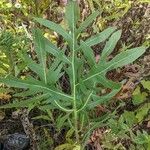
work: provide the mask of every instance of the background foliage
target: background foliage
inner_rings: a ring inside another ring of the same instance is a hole
[[[50,31],[34,23],[32,19],[34,17],[43,17],[58,23],[65,28],[64,15],[64,5],[57,1],[30,1],[26,0],[18,1],[13,1],[1,0],[0,5],[0,17],[1,21],[0,28],[1,32],[0,39],[0,72],[1,76],[16,75],[14,76],[24,78],[31,72],[27,67],[28,64],[24,63],[23,54],[27,52],[31,57],[37,59],[33,51],[34,50],[33,43],[32,33],[31,29],[36,26],[40,28],[46,33],[43,35],[55,43],[58,42],[56,46],[63,47],[63,39],[57,35],[57,33]],[[149,55],[149,48],[144,57],[140,59],[137,63],[142,69],[137,73],[143,74],[138,79],[140,81],[129,97],[124,102],[119,99],[109,106],[103,106],[96,110],[96,113],[93,117],[100,113],[101,117],[103,113],[113,114],[107,118],[111,118],[105,126],[108,129],[104,130],[102,127],[101,132],[102,138],[98,138],[98,143],[101,143],[102,148],[111,149],[149,149],[150,145],[150,139],[148,130],[149,128],[149,99],[148,101],[149,93],[149,71],[150,61],[148,57]],[[131,1],[127,0],[123,2],[119,0],[110,1],[80,0],[82,12],[81,19],[83,20],[92,12],[98,9],[101,13],[97,19],[86,31],[87,32],[81,34],[81,37],[85,39],[96,33],[105,29],[110,26],[117,26],[118,29],[122,29],[121,41],[117,45],[115,52],[121,51],[120,47],[126,48],[127,47],[132,47],[139,46],[142,44],[149,47],[150,43],[149,42],[150,34],[148,20],[149,22],[149,1],[144,0],[142,1]],[[53,139],[52,131],[45,127],[41,129],[42,135],[46,140],[41,141],[42,147],[50,145],[57,146],[55,145],[61,144],[59,137],[63,134],[62,128],[63,130],[67,116],[62,117],[58,111],[56,116],[46,108],[39,106],[41,113],[36,117],[34,112],[31,118],[34,120],[45,120],[47,121],[56,120],[55,126],[55,132],[56,139]],[[1,89],[1,103],[4,103],[4,97],[10,101],[11,93],[16,93],[15,89],[8,90]],[[104,45],[100,44],[93,47],[95,56],[98,56]],[[74,144],[71,138],[71,130],[62,141],[68,143]],[[117,75],[110,73],[110,78],[116,80]],[[129,75],[124,79],[128,81],[131,77]],[[133,67],[129,67],[132,71],[133,71]],[[68,87],[65,83],[63,87]],[[125,91],[122,95],[126,95]],[[21,105],[25,105],[28,103],[24,103]],[[32,104],[29,109],[32,109]],[[120,73],[122,70],[118,70]],[[67,83],[67,79],[64,79]],[[118,109],[115,109],[116,105]],[[131,142],[125,142],[129,140]]]

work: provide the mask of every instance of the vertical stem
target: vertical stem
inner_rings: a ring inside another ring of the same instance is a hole
[[[77,123],[78,118],[77,114],[76,101],[76,86],[75,71],[75,64],[74,66],[75,62],[75,57],[74,59],[75,55],[75,51],[74,53],[75,50],[74,45],[75,47],[74,42],[73,40],[73,48],[72,61],[72,69],[73,73],[72,71],[73,75],[73,105],[74,115],[74,119],[75,133],[77,142],[79,142],[78,127],[78,121]],[[73,34],[73,38],[74,40],[74,32]]]
[[[76,84],[75,69],[75,26],[73,22],[72,35],[73,39],[72,46],[72,52],[73,50],[72,55],[72,68],[73,82],[73,110],[74,118],[74,122],[75,132],[76,140],[79,144],[79,140],[78,127],[78,117],[77,113],[76,100]]]

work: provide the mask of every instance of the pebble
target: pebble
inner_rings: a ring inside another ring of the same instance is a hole
[[[30,141],[28,137],[24,134],[15,133],[13,134],[7,135],[5,139],[4,138],[3,147],[4,148],[0,149],[1,150],[28,150],[29,145]]]

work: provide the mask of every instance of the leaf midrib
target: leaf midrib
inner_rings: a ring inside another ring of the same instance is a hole
[[[5,83],[4,80],[8,82],[8,81],[12,82],[11,81],[18,83],[17,82],[21,84],[22,84],[28,88],[31,87],[39,88],[43,89],[47,89],[46,90],[59,95],[66,97],[70,99],[72,99],[72,96],[67,95],[53,90],[45,86],[35,84],[22,82],[20,81],[10,80],[12,79],[8,80],[10,79],[1,79],[0,77],[0,81],[3,83]],[[15,87],[20,87],[21,89],[21,86],[12,86]],[[8,84],[9,86],[9,83]],[[23,87],[22,86],[22,88],[23,88]]]
[[[39,47],[41,59],[42,62],[41,63],[43,67],[42,68],[44,77],[44,81],[46,85],[47,84],[47,80],[46,71],[46,63],[45,65],[46,62],[44,60],[44,55],[43,57],[44,54],[42,52],[42,47],[39,36],[38,37],[38,43],[40,44]]]

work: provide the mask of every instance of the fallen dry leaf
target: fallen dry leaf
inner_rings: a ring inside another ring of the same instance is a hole
[[[150,119],[147,124],[147,128],[150,128]]]
[[[11,99],[11,95],[10,95],[6,93],[0,93],[0,100],[3,101],[9,101]]]

